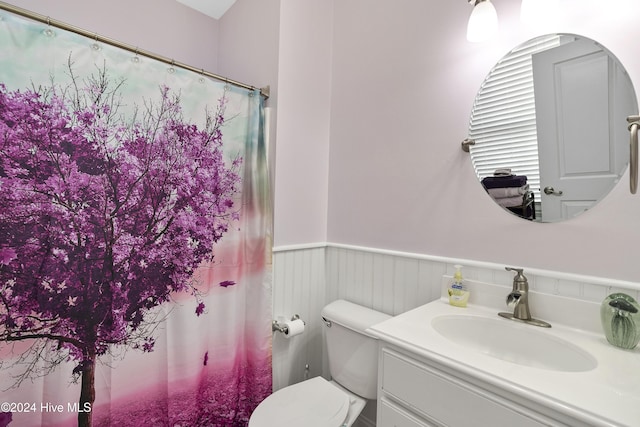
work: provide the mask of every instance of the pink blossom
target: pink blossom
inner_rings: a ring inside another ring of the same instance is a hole
[[[16,251],[12,248],[2,248],[4,249],[0,249],[0,264],[9,265],[10,262],[17,257],[17,255]]]

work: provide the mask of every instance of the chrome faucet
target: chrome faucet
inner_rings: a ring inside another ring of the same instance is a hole
[[[504,267],[508,271],[512,271],[516,272],[513,282],[512,292],[507,295],[506,302],[508,307],[512,307],[514,309],[513,313],[501,312],[497,314],[505,318],[547,328],[552,327],[549,323],[536,319],[532,318],[530,313],[528,297],[529,291],[528,279],[523,275],[523,269],[508,267]]]

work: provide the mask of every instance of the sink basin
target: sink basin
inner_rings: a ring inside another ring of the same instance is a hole
[[[432,320],[432,327],[445,338],[459,345],[505,361],[525,366],[549,370],[569,372],[579,372],[593,370],[597,365],[597,360],[584,350],[569,342],[546,333],[541,332],[532,326],[518,323],[504,319],[478,316],[456,315],[446,315],[437,317]]]

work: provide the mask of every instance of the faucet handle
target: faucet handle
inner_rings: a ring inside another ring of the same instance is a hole
[[[523,273],[524,269],[520,268],[506,267],[504,268],[508,271],[512,271],[516,272],[516,274],[513,281],[513,288],[516,289],[528,290],[528,281],[526,277]]]

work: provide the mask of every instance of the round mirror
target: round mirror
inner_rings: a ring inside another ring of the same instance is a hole
[[[595,41],[574,34],[551,34],[530,40],[510,51],[489,73],[476,96],[470,119],[469,138],[476,142],[469,149],[474,168],[483,188],[492,199],[510,213],[531,221],[554,222],[570,219],[591,208],[606,196],[624,174],[629,161],[629,136],[627,116],[638,114],[637,98],[632,83],[623,66],[612,53]]]

